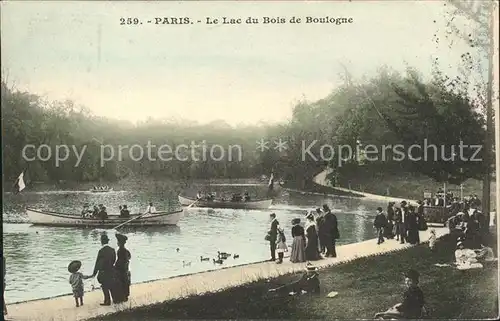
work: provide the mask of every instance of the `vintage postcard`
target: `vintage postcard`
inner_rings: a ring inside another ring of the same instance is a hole
[[[341,0],[337,1],[1,1],[2,240],[4,319],[18,321],[228,319],[493,319],[499,317],[498,246],[499,163],[498,0],[437,0],[433,1]]]

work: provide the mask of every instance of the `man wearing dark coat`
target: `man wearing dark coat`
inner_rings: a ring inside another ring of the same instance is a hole
[[[113,294],[114,272],[114,264],[116,260],[116,253],[114,249],[108,245],[109,239],[106,234],[101,234],[101,240],[102,248],[99,250],[96,261],[93,274],[92,275],[93,277],[97,275],[97,279],[101,286],[104,296],[104,302],[100,304],[106,306],[111,305],[111,297],[114,293]]]
[[[336,241],[339,237],[338,223],[337,218],[331,211],[328,206],[329,205],[323,204],[323,210],[326,214],[324,216],[324,220],[325,240],[327,240],[326,247],[326,252],[325,257],[337,257],[336,250]]]
[[[276,244],[278,232],[278,227],[279,223],[276,218],[276,215],[277,214],[274,213],[270,214],[271,224],[271,225],[270,229],[268,233],[270,245],[271,258],[270,261],[275,261],[276,259],[275,255],[276,251]]]

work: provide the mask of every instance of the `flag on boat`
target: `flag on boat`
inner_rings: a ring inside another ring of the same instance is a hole
[[[272,172],[271,174],[268,185],[269,189],[272,190],[274,186],[274,175]]]
[[[24,179],[24,170],[19,176],[16,181],[14,185],[14,191],[16,194],[20,192],[24,189],[25,189],[26,185]]]

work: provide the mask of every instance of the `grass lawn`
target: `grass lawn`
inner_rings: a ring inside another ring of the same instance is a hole
[[[379,256],[363,258],[320,271],[321,296],[304,295],[296,297],[270,295],[268,289],[296,279],[301,275],[287,275],[271,280],[266,280],[220,292],[163,303],[152,307],[120,312],[99,320],[124,320],[215,319],[340,319],[372,318],[376,312],[380,312],[401,301],[403,286],[402,272],[411,267],[418,270],[421,274],[420,284],[425,296],[426,306],[430,313],[430,319],[473,319],[496,318],[498,314],[498,277],[497,264],[476,270],[459,271],[451,267],[435,267],[434,263],[449,263],[453,261],[456,241],[449,234],[437,242],[434,253],[424,244],[402,251]],[[327,298],[326,294],[331,291],[340,293],[334,298]],[[492,236],[489,242],[496,249],[496,237]]]

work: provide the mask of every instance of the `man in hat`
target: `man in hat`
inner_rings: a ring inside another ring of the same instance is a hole
[[[271,292],[288,293],[292,295],[299,294],[304,294],[308,293],[313,294],[320,294],[320,285],[318,269],[314,266],[310,264],[306,266],[305,272],[300,279],[291,283],[269,290]]]
[[[374,220],[374,228],[375,228],[377,232],[378,238],[377,244],[380,244],[384,242],[384,237],[383,239],[384,231],[385,226],[386,228],[387,223],[385,215],[384,215],[382,207],[378,207],[376,216]]]
[[[116,260],[116,253],[114,249],[108,245],[109,241],[107,234],[101,234],[101,242],[102,246],[98,253],[94,269],[92,276],[97,275],[97,279],[101,286],[104,296],[104,301],[101,305],[106,306],[111,305],[111,297],[114,293],[113,294],[114,268],[114,264]]]
[[[338,223],[336,215],[332,213],[330,209],[327,204],[323,204],[323,211],[325,212],[324,219],[324,225],[326,245],[326,252],[325,257],[337,257],[336,250],[336,241],[340,236],[338,228]]]
[[[276,214],[271,212],[270,217],[271,222],[270,224],[270,228],[268,232],[270,245],[271,258],[270,261],[275,261],[276,259],[275,255],[276,251],[276,243],[277,239],[279,222],[276,218]]]

